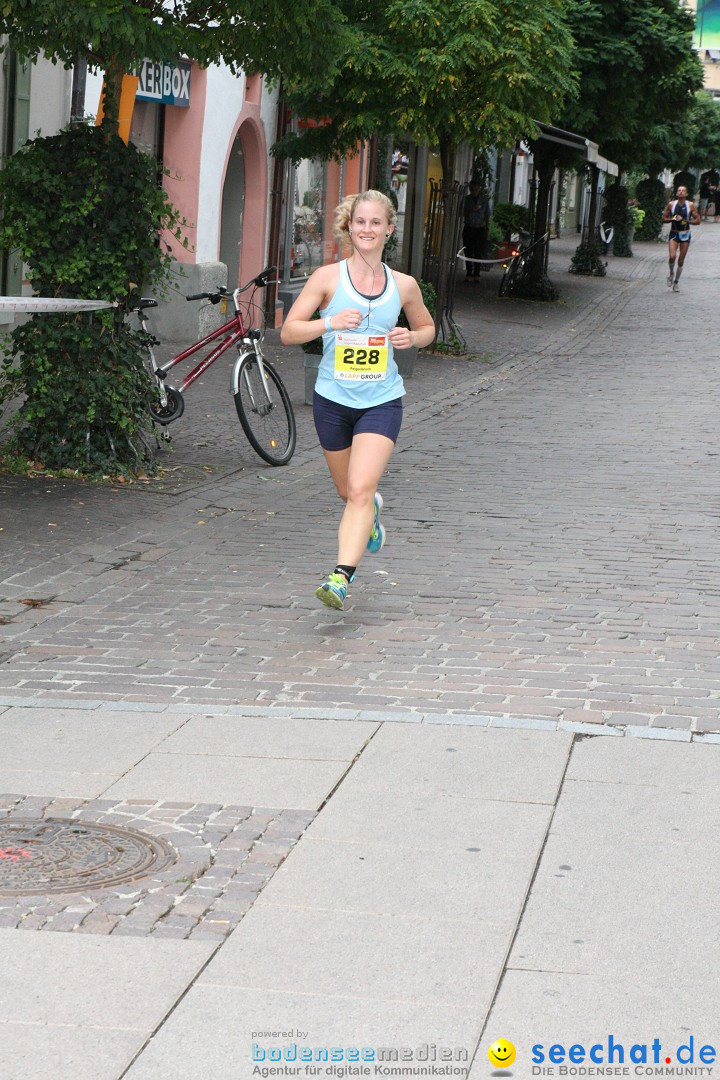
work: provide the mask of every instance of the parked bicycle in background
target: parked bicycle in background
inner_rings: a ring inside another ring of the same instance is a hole
[[[517,232],[518,239],[513,241],[513,247],[508,260],[503,263],[503,273],[498,292],[499,297],[510,295],[514,284],[522,274],[527,262],[531,241],[531,233],[522,229]]]

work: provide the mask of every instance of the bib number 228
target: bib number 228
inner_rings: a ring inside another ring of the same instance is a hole
[[[346,381],[380,381],[386,379],[388,359],[388,351],[387,338],[383,335],[338,334],[336,340],[334,358],[334,374],[336,379]]]
[[[380,364],[380,350],[376,348],[374,349],[369,349],[345,347],[343,351],[342,363],[347,364],[353,364],[357,366],[363,366],[367,365],[371,366]]]

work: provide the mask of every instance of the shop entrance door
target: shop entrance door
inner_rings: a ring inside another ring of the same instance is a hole
[[[223,190],[221,218],[220,260],[228,266],[228,287],[234,289],[239,283],[245,196],[245,163],[241,136],[238,134],[234,141],[226,174]]]

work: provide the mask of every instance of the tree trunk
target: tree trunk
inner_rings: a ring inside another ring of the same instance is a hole
[[[570,272],[589,275],[604,276],[606,272],[605,265],[600,256],[600,252],[596,237],[596,223],[599,171],[597,165],[593,164],[592,169],[590,202],[587,226],[583,233],[583,238],[571,261]]]
[[[535,158],[539,181],[535,211],[534,226],[532,241],[533,246],[530,258],[530,273],[533,279],[538,282],[545,277],[545,261],[547,238],[541,242],[548,230],[548,218],[549,202],[554,166],[554,160],[551,152],[543,151]]]
[[[591,186],[590,203],[588,217],[587,235],[583,238],[583,242],[594,245],[596,237],[596,226],[599,171],[597,165],[592,164]]]
[[[538,183],[535,203],[530,255],[524,271],[513,290],[515,295],[533,299],[556,301],[559,297],[559,292],[549,279],[546,272],[546,259],[549,237],[544,236],[548,231],[548,218],[550,197],[555,166],[555,157],[552,146],[538,142],[531,143]]]
[[[103,122],[117,126],[119,118],[120,103],[124,73],[123,69],[112,60],[106,68],[104,81],[102,98]]]
[[[448,136],[442,136],[439,144],[442,173],[442,226],[439,259],[439,268],[437,284],[437,303],[435,315],[436,341],[441,334],[448,301],[448,274],[455,261],[455,253],[451,251],[453,240],[453,223],[452,202],[450,195],[454,181],[456,150],[455,144]]]
[[[566,181],[567,175],[566,171],[561,168],[558,175],[558,191],[557,210],[555,220],[555,225],[556,237],[559,239],[561,235],[561,209],[564,198],[564,186]]]

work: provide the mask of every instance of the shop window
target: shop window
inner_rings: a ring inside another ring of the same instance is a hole
[[[324,239],[326,231],[326,170],[322,161],[305,159],[294,169],[294,192],[292,212],[292,240],[290,258],[290,278],[306,277],[325,262]]]
[[[164,105],[154,102],[136,100],[133,110],[130,140],[138,149],[162,160],[163,146]]]
[[[406,149],[402,147],[397,147],[393,150],[391,164],[391,185],[396,194],[397,202],[397,209],[398,213],[404,214],[406,206],[407,185],[409,166],[409,157]]]

